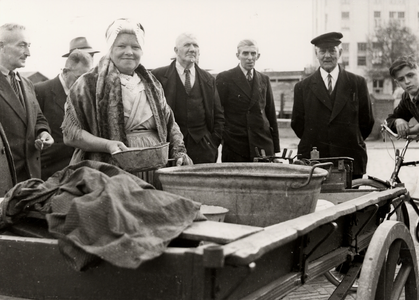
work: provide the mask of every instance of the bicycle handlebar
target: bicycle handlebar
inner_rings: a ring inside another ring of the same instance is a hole
[[[393,136],[397,138],[400,138],[400,136],[394,132],[385,124],[381,124],[382,131],[384,130]],[[405,138],[404,138],[405,140],[410,141],[418,141],[419,139],[419,135],[409,135]]]
[[[381,124],[382,131],[383,130],[384,130],[388,132],[390,134],[395,137],[398,137],[398,135],[394,132],[385,124]]]

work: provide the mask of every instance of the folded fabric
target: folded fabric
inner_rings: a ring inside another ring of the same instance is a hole
[[[49,232],[59,239],[59,248],[68,262],[77,270],[82,270],[92,263],[96,261],[98,257],[117,266],[127,268],[136,268],[142,263],[162,254],[171,240],[175,238],[196,219],[202,217],[199,210],[201,204],[186,198],[166,192],[157,190],[150,185],[138,178],[111,165],[84,161],[75,166],[69,167],[55,174],[46,182],[28,182],[30,187],[24,187],[24,183],[19,187],[15,187],[15,193],[11,192],[6,210],[10,221],[11,214],[18,215],[17,210],[37,205],[41,211],[50,210],[45,214],[48,224]]]

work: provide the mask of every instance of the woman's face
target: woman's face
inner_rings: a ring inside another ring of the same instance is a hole
[[[124,33],[120,33],[117,37],[111,49],[110,57],[113,62],[121,73],[128,75],[133,75],[134,71],[138,66],[143,52],[134,34]]]

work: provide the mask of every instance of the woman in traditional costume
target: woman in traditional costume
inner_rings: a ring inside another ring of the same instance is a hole
[[[169,142],[169,157],[176,159],[176,165],[184,165],[193,164],[191,160],[187,155],[183,140],[183,136],[174,118],[173,112],[166,102],[162,86],[155,77],[140,64],[140,60],[143,53],[144,41],[144,29],[141,24],[136,23],[129,19],[117,19],[108,28],[106,32],[106,38],[109,49],[108,54],[101,58],[97,66],[80,77],[72,87],[67,98],[65,115],[62,127],[65,144],[76,148],[72,158],[71,164],[86,160],[94,160],[117,165],[111,154],[120,151],[128,150],[128,147],[149,147]],[[149,172],[139,176],[152,184]]]

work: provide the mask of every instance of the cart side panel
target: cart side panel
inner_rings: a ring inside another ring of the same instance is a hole
[[[168,251],[159,257],[143,264],[137,269],[123,269],[104,262],[83,272],[78,272],[69,267],[58,250],[58,244],[54,240],[0,236],[0,271],[0,295],[37,299],[81,299],[85,300],[94,299],[166,299],[202,299],[202,285],[195,283],[202,282],[204,274],[202,265],[196,267],[195,263],[200,264],[202,260],[193,250],[178,248],[172,251]],[[3,270],[13,270],[12,274]]]

